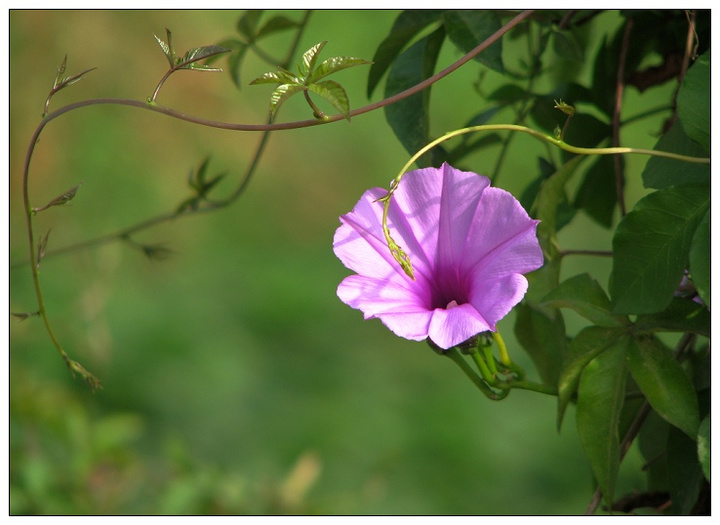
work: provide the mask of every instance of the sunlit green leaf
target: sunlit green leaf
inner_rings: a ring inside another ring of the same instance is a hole
[[[329,102],[332,106],[345,116],[346,120],[350,120],[349,110],[350,112],[349,100],[345,89],[338,83],[332,80],[327,80],[307,85],[308,90],[319,95]]]
[[[174,52],[171,46],[171,34],[170,30],[166,28],[168,42],[164,41],[156,35],[153,35],[160,46],[169,63],[170,67],[175,67],[175,57]]]
[[[177,67],[184,69],[194,69],[212,71],[220,71],[220,68],[213,68],[209,66],[196,64],[196,62],[212,57],[233,51],[232,50],[218,45],[210,45],[192,49],[188,51],[179,61]]]
[[[710,285],[711,276],[710,253],[711,244],[710,235],[710,228],[711,214],[709,208],[701,221],[696,230],[692,240],[689,257],[690,269],[690,275],[700,297],[709,309],[711,292]]]
[[[389,73],[385,88],[385,96],[389,97],[405,90],[415,85],[432,75],[444,36],[444,30],[442,27],[417,42],[399,56],[393,65]],[[418,93],[392,104],[385,106],[385,116],[393,131],[401,143],[410,154],[414,154],[429,142],[429,117],[428,113],[430,93],[430,87]],[[421,167],[429,166],[431,162],[431,155],[425,155],[416,162]]]
[[[558,381],[558,402],[557,427],[559,432],[568,405],[577,390],[581,375],[588,363],[625,333],[623,329],[595,326],[591,326],[583,329],[569,344],[566,358],[563,364]]]
[[[669,304],[687,266],[692,237],[699,223],[705,215],[710,204],[710,194],[708,186],[695,184],[669,188],[654,192],[640,200],[632,211],[625,216],[619,224],[613,238],[613,266],[610,290],[614,313],[650,313],[662,310]]]
[[[388,35],[379,45],[372,60],[372,65],[368,76],[367,97],[371,97],[374,90],[384,74],[399,55],[402,50],[412,39],[421,30],[439,19],[442,11],[436,10],[426,10],[407,10],[400,13],[396,19]]]
[[[273,121],[282,104],[293,95],[304,90],[303,86],[287,84],[283,84],[278,86],[271,96],[270,101],[270,120]]]
[[[577,428],[581,443],[606,502],[610,506],[613,500],[615,485],[618,473],[620,460],[618,426],[624,401],[627,372],[624,365],[626,349],[629,338],[624,337],[599,354],[585,368],[579,382],[576,418]]]
[[[697,432],[699,424],[699,413],[697,396],[690,379],[679,363],[674,358],[670,350],[665,347],[653,337],[645,337],[632,340],[627,349],[627,365],[635,381],[655,411],[671,424],[679,428],[693,440],[697,439]]]
[[[626,325],[630,322],[622,316],[610,313],[610,301],[599,283],[586,273],[568,279],[563,282],[543,299],[541,305],[546,306],[570,308],[583,317],[595,324],[602,327],[618,327]]]
[[[300,85],[302,83],[299,78],[283,68],[278,68],[278,71],[267,72],[250,82],[251,85],[272,83],[285,84],[296,84]]]
[[[303,54],[301,63],[298,66],[300,74],[303,78],[308,78],[310,73],[312,72],[320,52],[327,43],[327,41],[323,41],[312,47]]]
[[[710,165],[706,164],[692,163],[666,158],[651,156],[648,161],[642,174],[643,182],[645,187],[658,189],[690,183],[710,183]],[[707,157],[707,152],[699,144],[688,137],[680,124],[676,122],[657,142],[654,149],[696,157]]]
[[[464,54],[471,51],[501,28],[502,24],[497,13],[492,10],[452,10],[443,12],[443,19],[448,37]],[[500,39],[474,58],[478,62],[500,73],[504,72],[502,57],[502,40]]]
[[[689,137],[704,147],[706,152],[710,153],[710,52],[709,50],[696,59],[696,60],[688,70],[684,78],[677,96],[677,105],[678,117],[685,131]]]
[[[370,64],[371,62],[362,58],[348,57],[333,57],[324,61],[320,64],[312,71],[307,80],[308,83],[313,83],[326,76],[341,70],[356,66]]]

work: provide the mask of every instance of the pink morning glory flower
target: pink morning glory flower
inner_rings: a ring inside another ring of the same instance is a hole
[[[392,237],[410,258],[414,271],[414,279],[408,276],[390,253],[382,228],[383,203],[377,201],[388,193],[382,188],[368,189],[350,213],[340,217],[341,225],[334,235],[334,252],[344,265],[357,273],[344,278],[336,293],[343,302],[363,312],[365,319],[378,318],[397,335],[410,340],[429,339],[442,349],[449,349],[482,332],[496,330],[496,325],[526,294],[528,283],[523,275],[543,265],[543,255],[536,236],[537,221],[530,218],[517,200],[508,192],[491,186],[488,178],[443,164],[441,168],[425,168],[406,173],[393,194],[388,213],[388,225]]]

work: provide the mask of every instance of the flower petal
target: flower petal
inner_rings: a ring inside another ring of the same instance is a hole
[[[496,331],[496,325],[498,321],[507,315],[514,306],[521,301],[527,291],[528,285],[527,279],[523,275],[517,274],[511,274],[500,278],[486,279],[484,275],[476,275],[476,281],[471,284],[469,303],[480,313],[487,323],[488,327],[486,330]]]
[[[448,349],[465,341],[481,332],[489,330],[490,328],[485,320],[471,304],[464,304],[448,309],[443,309],[439,308],[434,310],[428,331],[430,339],[438,346],[443,349]]]
[[[345,278],[340,284],[337,291],[339,298],[348,305],[363,312],[365,319],[380,318],[383,323],[396,334],[407,339],[418,340],[426,339],[428,332],[428,327],[432,313],[424,306],[422,298],[418,297],[415,290],[410,289],[403,283],[394,283],[362,276],[354,275]]]
[[[536,237],[536,228],[539,221],[531,219],[513,195],[499,188],[487,188],[484,192],[473,219],[472,225],[467,234],[467,240],[461,260],[462,267],[471,274],[481,273],[490,279],[514,273],[528,273],[543,265],[543,254]]]

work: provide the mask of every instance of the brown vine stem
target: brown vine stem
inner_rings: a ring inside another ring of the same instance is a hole
[[[26,221],[32,277],[38,304],[38,313],[42,318],[51,340],[73,374],[79,373],[94,390],[100,387],[99,380],[78,363],[70,359],[55,334],[48,318],[39,279],[39,266],[36,262],[35,236],[32,221],[34,212],[30,203],[29,188],[29,170],[35,147],[45,126],[62,115],[76,109],[104,104],[128,106],[152,111],[185,121],[208,127],[238,131],[266,132],[289,129],[296,129],[334,122],[344,119],[343,115],[339,114],[319,120],[310,120],[276,124],[236,124],[209,120],[179,112],[156,104],[157,103],[125,99],[99,98],[79,102],[67,105],[45,116],[33,133],[25,157],[22,179],[24,210]],[[475,57],[532,14],[533,10],[527,10],[520,13],[487,39],[460,59],[435,75],[404,91],[380,101],[351,111],[350,116],[360,115],[399,101],[421,91],[454,71]],[[239,195],[244,190],[257,162],[257,157],[235,194]],[[173,214],[145,221],[144,225],[153,225],[178,215]],[[263,150],[267,137],[266,133],[261,140],[258,152]],[[297,35],[294,46],[300,41]],[[131,231],[138,231],[136,227]],[[97,240],[91,244],[98,244]]]
[[[624,82],[625,67],[628,48],[633,25],[633,18],[628,18],[624,31],[618,66],[614,109],[612,121],[612,141],[614,147],[620,147],[620,137],[621,117],[622,101],[624,90]],[[617,155],[613,157],[615,176],[617,198],[621,214],[624,218],[627,212],[624,198],[623,187],[623,162],[621,157]]]

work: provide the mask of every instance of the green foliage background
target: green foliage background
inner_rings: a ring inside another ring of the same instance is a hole
[[[344,122],[275,134],[247,193],[230,208],[155,227],[137,236],[138,241],[163,244],[175,253],[165,261],[150,261],[127,244],[116,243],[43,260],[41,276],[49,312],[69,353],[102,379],[104,388],[96,394],[71,378],[37,319],[10,322],[10,512],[19,514],[212,513],[433,514],[558,514],[583,512],[592,492],[592,477],[573,426],[574,409],[568,409],[562,434],[556,433],[556,399],[518,390],[501,403],[488,402],[458,371],[423,344],[403,340],[339,302],[334,290],[347,271],[332,253],[332,238],[340,214],[348,212],[366,188],[387,185],[408,158],[379,110]],[[260,135],[202,128],[131,108],[84,107],[53,122],[43,135],[31,168],[31,192],[39,204],[84,181],[71,205],[38,215],[38,232],[52,228],[49,250],[122,228],[176,207],[188,194],[186,175],[211,153],[211,172],[230,172],[214,191],[229,192],[245,168]],[[234,33],[238,12],[122,11],[14,11],[10,13],[10,259],[15,264],[28,257],[19,183],[24,153],[61,59],[68,52],[68,72],[99,68],[54,98],[51,110],[76,100],[106,96],[146,99],[166,69],[166,60],[152,36],[170,28],[178,50],[213,44]],[[249,54],[242,68],[240,92],[225,73],[179,72],[161,90],[158,103],[186,112],[228,122],[261,123],[266,118],[269,87],[246,84],[270,68]],[[371,58],[398,13],[393,11],[315,12],[300,44],[302,50],[327,39],[326,54]],[[432,88],[433,135],[460,127],[487,103],[471,87],[481,66],[472,62]],[[518,196],[531,181],[541,144],[518,136],[500,185]],[[559,237],[563,247],[610,249],[610,233],[580,215]],[[11,311],[26,311],[36,304],[28,268],[22,265],[10,268]],[[355,68],[338,74],[354,108],[366,104],[367,69]],[[606,286],[610,260],[575,258],[564,263],[564,278],[588,271]],[[616,495],[644,486],[635,450],[622,464]],[[642,121],[622,132],[625,144],[652,149],[657,126]],[[513,313],[499,324],[513,357],[529,371],[533,367],[513,337]],[[300,96],[285,103],[278,119],[285,121],[312,118]],[[493,169],[495,157],[484,154],[467,159],[467,166],[483,174]],[[267,39],[267,52],[283,56],[290,39],[281,34]],[[640,180],[627,180],[628,209],[646,193]],[[444,45],[438,63],[443,67],[461,56],[457,49]],[[597,26],[609,32],[621,22],[619,15],[608,12]],[[658,86],[656,105],[665,102],[673,86]],[[558,71],[588,68],[589,64],[558,62]],[[587,34],[587,47],[598,46],[605,32]],[[505,40],[504,60],[513,63],[513,42]],[[568,333],[581,323],[567,313]],[[627,166],[642,166],[646,159],[626,158]],[[484,89],[501,78],[489,72]],[[626,106],[638,95],[628,88]]]

